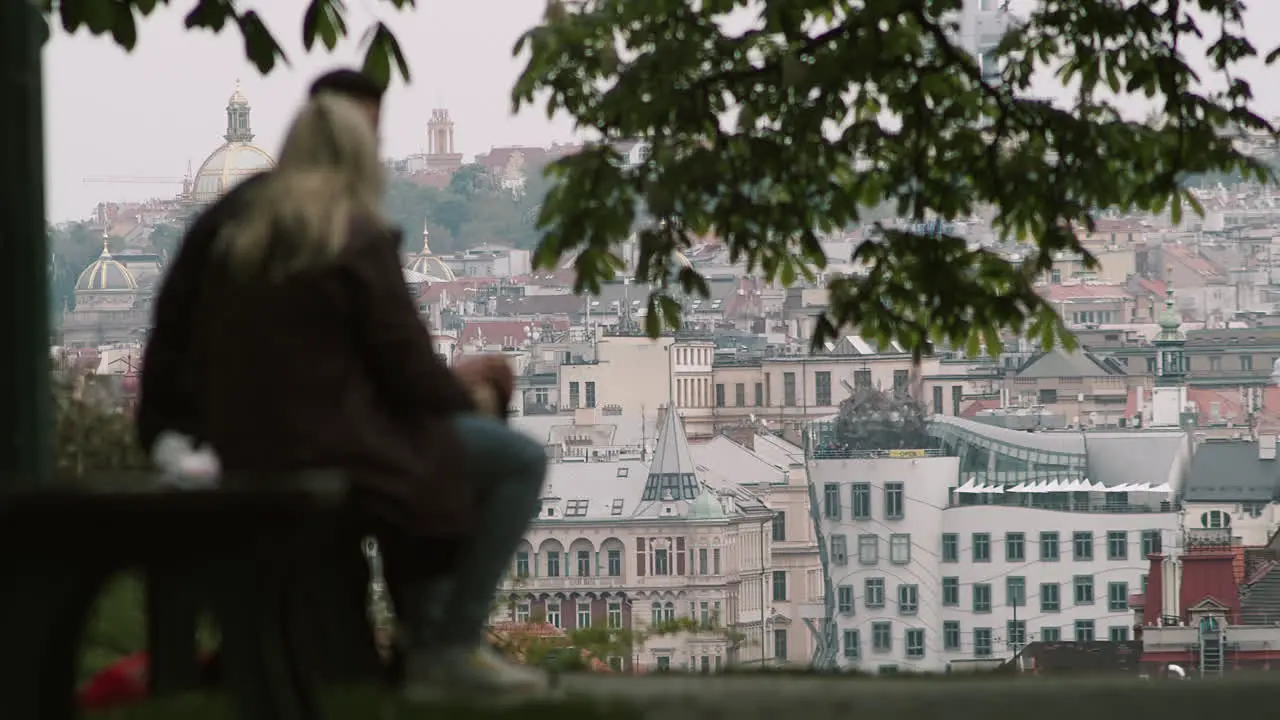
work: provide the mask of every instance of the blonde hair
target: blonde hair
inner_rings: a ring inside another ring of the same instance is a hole
[[[331,93],[324,93],[309,100],[293,120],[276,167],[247,198],[244,210],[219,233],[218,244],[234,274],[245,276],[264,272],[277,278],[330,261],[345,247],[352,218],[359,218],[386,226],[380,203],[384,172],[379,161],[376,131],[365,110],[356,101]]]

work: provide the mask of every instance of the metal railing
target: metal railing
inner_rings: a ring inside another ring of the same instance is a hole
[[[944,457],[948,454],[941,449],[933,448],[911,449],[893,449],[853,450],[841,448],[819,447],[811,451],[809,458],[814,459],[865,459]]]

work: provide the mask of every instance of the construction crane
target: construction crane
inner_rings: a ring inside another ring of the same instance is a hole
[[[81,179],[86,183],[123,184],[177,185],[182,185],[186,179],[179,177],[159,177],[137,176],[92,176]]]

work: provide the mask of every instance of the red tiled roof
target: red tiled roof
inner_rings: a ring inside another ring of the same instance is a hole
[[[1167,257],[1180,261],[1183,266],[1199,275],[1204,279],[1225,279],[1225,274],[1220,267],[1200,254],[1197,250],[1175,245],[1164,245],[1163,249]]]
[[[980,412],[984,410],[997,409],[1001,406],[999,399],[980,399],[974,401],[962,410],[959,417],[966,418],[970,418],[974,417]]]
[[[1167,286],[1164,281],[1145,278],[1137,278],[1136,283],[1141,289],[1152,295],[1163,298],[1166,294],[1167,290]]]
[[[528,328],[536,322],[521,318],[521,320],[471,320],[466,322],[459,337],[459,343],[470,344],[482,341],[486,345],[521,346],[529,340]],[[569,329],[570,323],[567,318],[552,318],[547,320],[538,320],[537,325],[547,321],[557,330],[565,331]]]
[[[1082,284],[1064,285],[1058,284],[1050,285],[1042,290],[1042,295],[1051,302],[1061,302],[1074,300],[1095,299],[1124,299],[1133,297],[1122,285],[1114,284],[1080,283]]]
[[[1202,425],[1207,425],[1224,422],[1230,417],[1233,423],[1244,424],[1248,418],[1249,412],[1243,405],[1238,391],[1188,387],[1187,392],[1187,400],[1195,405],[1197,413],[1197,422]],[[1213,404],[1217,404],[1219,409],[1217,421],[1213,420],[1210,411]]]

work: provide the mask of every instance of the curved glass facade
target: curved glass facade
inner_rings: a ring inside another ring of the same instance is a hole
[[[929,436],[945,454],[960,457],[960,470],[963,476],[985,484],[1009,484],[1038,481],[1084,479],[1088,472],[1085,436],[1067,433],[1042,434],[1013,430],[948,416],[933,416],[928,425]]]

